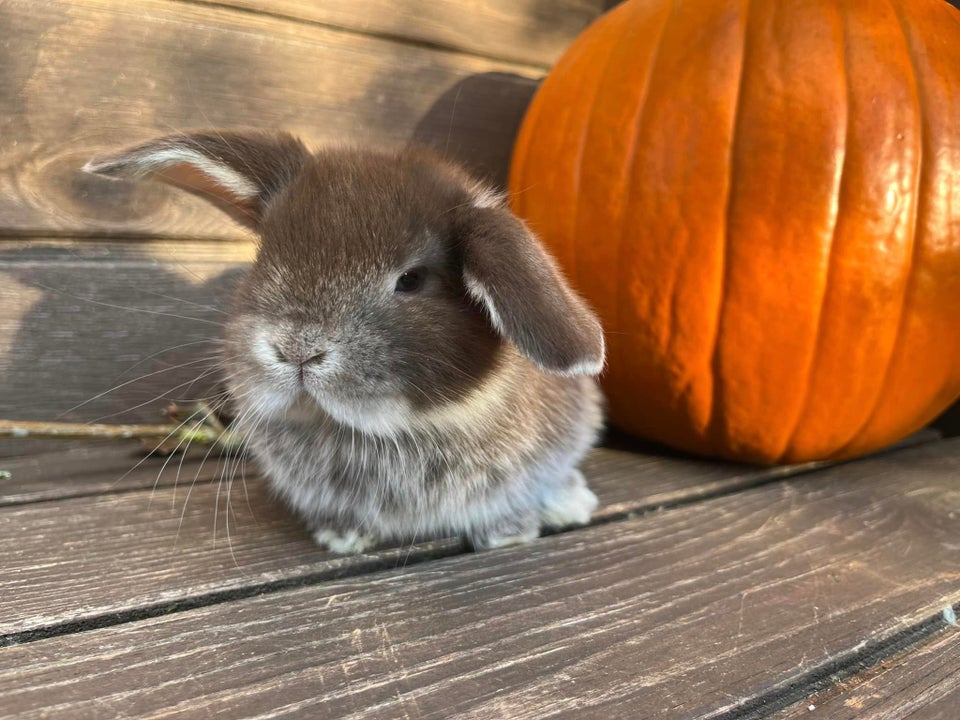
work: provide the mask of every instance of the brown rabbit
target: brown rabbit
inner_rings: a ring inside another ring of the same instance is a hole
[[[314,154],[289,135],[205,132],[156,140],[86,164],[86,171],[112,176],[154,175],[209,199],[260,235],[259,254],[236,298],[227,324],[223,362],[238,416],[236,424],[272,485],[307,521],[317,541],[337,553],[359,552],[377,543],[460,533],[480,549],[536,538],[543,527],[586,523],[597,502],[576,466],[597,438],[602,421],[601,396],[594,378],[604,363],[604,336],[596,317],[567,285],[548,253],[496,195],[454,166],[426,152],[331,149]]]

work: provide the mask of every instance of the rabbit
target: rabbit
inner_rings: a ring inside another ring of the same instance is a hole
[[[284,133],[207,131],[166,137],[89,161],[83,170],[111,177],[153,176],[205,198],[259,235],[257,256],[236,295],[225,326],[223,369],[236,412],[235,425],[271,486],[306,523],[317,543],[336,554],[360,553],[382,544],[458,535],[478,550],[531,541],[544,529],[587,524],[598,501],[577,466],[601,433],[605,406],[596,378],[604,366],[604,335],[596,315],[565,281],[554,260],[498,194],[452,163],[425,149],[377,150],[335,146],[312,154],[298,138]]]

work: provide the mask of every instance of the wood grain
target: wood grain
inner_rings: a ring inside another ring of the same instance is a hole
[[[78,172],[90,155],[151,137],[199,127],[237,127],[282,128],[301,135],[312,147],[330,143],[396,146],[415,140],[432,145],[498,183],[504,179],[515,132],[543,69],[396,42],[211,4],[142,0],[119,3],[108,0],[7,0],[0,5],[0,26],[6,30],[0,50],[0,231],[10,234],[96,234],[242,238],[246,234],[199,200],[157,185],[117,182]]]
[[[157,422],[169,399],[191,400],[211,396],[217,377],[213,370],[226,305],[253,252],[253,243],[151,242],[125,243],[0,241],[0,412],[6,419],[125,422]],[[0,453],[30,452],[24,444],[0,443]]]
[[[7,474],[0,478],[0,506],[19,505],[70,498],[156,488],[170,488],[182,482],[207,483],[220,477],[229,459],[212,454],[208,457],[206,448],[191,449],[187,455],[166,456],[152,455],[136,442],[85,442],[75,447],[0,460],[0,469]]]
[[[481,0],[468,3],[457,0],[327,0],[319,3],[306,0],[226,0],[221,4],[341,27],[359,32],[405,39],[496,58],[543,66],[551,66],[577,35],[611,4],[603,0]]]
[[[259,481],[193,484],[193,475],[185,475],[179,488],[84,497],[56,502],[4,508],[0,511],[4,547],[13,549],[4,553],[0,597],[0,634],[19,633],[65,622],[75,622],[202,595],[325,572],[335,575],[370,558],[332,559],[313,544],[308,534]]]
[[[255,478],[255,465],[210,459],[204,466],[197,457],[183,464],[151,458],[127,474],[138,459],[115,445],[100,455],[82,456],[79,451],[4,464],[12,476],[0,482],[0,547],[17,548],[0,561],[0,635],[35,630],[46,625],[134,610],[139,607],[335,571],[346,572],[352,561],[331,559],[315,547],[299,521],[271,496],[264,483]],[[803,469],[799,468],[760,469],[600,448],[584,463],[584,471],[601,502],[594,518],[602,520],[689,500],[722,490],[729,492]],[[427,554],[461,549],[458,541],[385,551],[376,562],[389,565]],[[26,503],[59,498],[59,502]]]
[[[960,631],[954,628],[947,628],[921,647],[912,649],[830,692],[814,696],[782,716],[785,720],[905,720],[955,720],[960,714]]]
[[[952,440],[812,473],[802,478],[641,518],[545,538],[532,546],[446,559],[425,565],[227,603],[173,615],[4,649],[0,654],[0,709],[18,717],[96,717],[120,711],[133,716],[195,717],[199,715],[458,718],[607,718],[625,713],[644,718],[710,718],[762,692],[799,681],[828,660],[869,647],[960,599],[955,551],[960,443]]]

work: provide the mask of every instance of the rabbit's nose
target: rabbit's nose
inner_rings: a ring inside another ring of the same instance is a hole
[[[322,363],[327,354],[324,350],[317,348],[285,348],[278,344],[273,344],[272,347],[278,361],[302,366]]]
[[[321,363],[325,358],[327,353],[321,350],[317,351],[316,350],[307,353],[303,353],[303,355],[295,361],[302,366]]]

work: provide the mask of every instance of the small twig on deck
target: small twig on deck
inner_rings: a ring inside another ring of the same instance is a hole
[[[0,420],[0,437],[13,438],[101,439],[162,438],[175,429],[174,425],[123,425],[101,424],[68,423],[37,421],[16,421]]]
[[[100,440],[123,439],[138,439],[154,451],[166,454],[173,452],[179,447],[185,448],[194,443],[214,446],[227,453],[239,452],[243,443],[235,433],[231,433],[204,404],[182,409],[174,404],[167,411],[167,416],[174,420],[183,420],[178,423],[150,425],[144,424],[95,424],[60,422],[0,420],[0,438],[31,439],[89,439]]]

